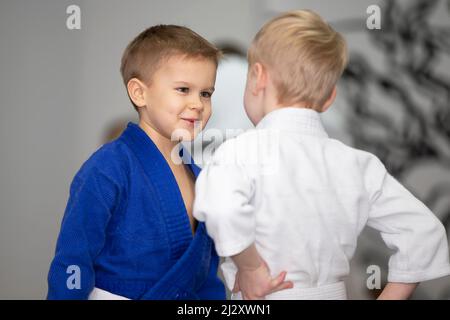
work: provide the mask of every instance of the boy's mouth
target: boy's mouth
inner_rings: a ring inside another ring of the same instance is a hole
[[[195,122],[199,121],[199,119],[193,118],[180,118],[185,121],[190,125],[194,126]]]

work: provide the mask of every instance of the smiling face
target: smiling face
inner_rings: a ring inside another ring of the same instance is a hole
[[[155,133],[164,138],[171,140],[177,140],[192,141],[205,126],[211,115],[211,97],[214,90],[217,65],[212,61],[201,57],[197,58],[187,57],[180,55],[175,55],[164,61],[151,78],[150,84],[141,83],[142,89],[142,101],[138,101],[140,120]]]

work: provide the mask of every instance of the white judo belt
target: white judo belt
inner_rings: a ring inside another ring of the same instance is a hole
[[[112,293],[98,288],[94,288],[90,294],[88,298],[90,300],[131,300],[127,298],[119,295],[117,295]]]
[[[345,283],[343,281],[332,284],[322,286],[318,287],[306,288],[301,288],[301,283],[295,284],[294,282],[294,288],[278,291],[265,297],[266,300],[346,300],[347,298]],[[240,292],[231,295],[231,300],[242,300],[242,296]]]

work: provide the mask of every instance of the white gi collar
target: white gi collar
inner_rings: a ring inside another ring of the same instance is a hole
[[[325,138],[329,138],[322,124],[319,113],[314,110],[305,108],[289,107],[282,107],[284,108],[277,109],[267,114],[256,126],[257,129],[275,129],[283,131],[320,137]]]

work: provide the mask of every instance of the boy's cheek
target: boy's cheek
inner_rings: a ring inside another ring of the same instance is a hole
[[[249,93],[247,89],[246,89],[244,93],[244,98],[243,100],[244,106],[247,112],[249,111],[247,110],[250,106],[251,102],[251,98]]]
[[[210,118],[212,113],[211,114],[211,109],[209,109],[209,110],[205,115],[205,113],[203,114],[202,125],[202,129],[204,129]]]

